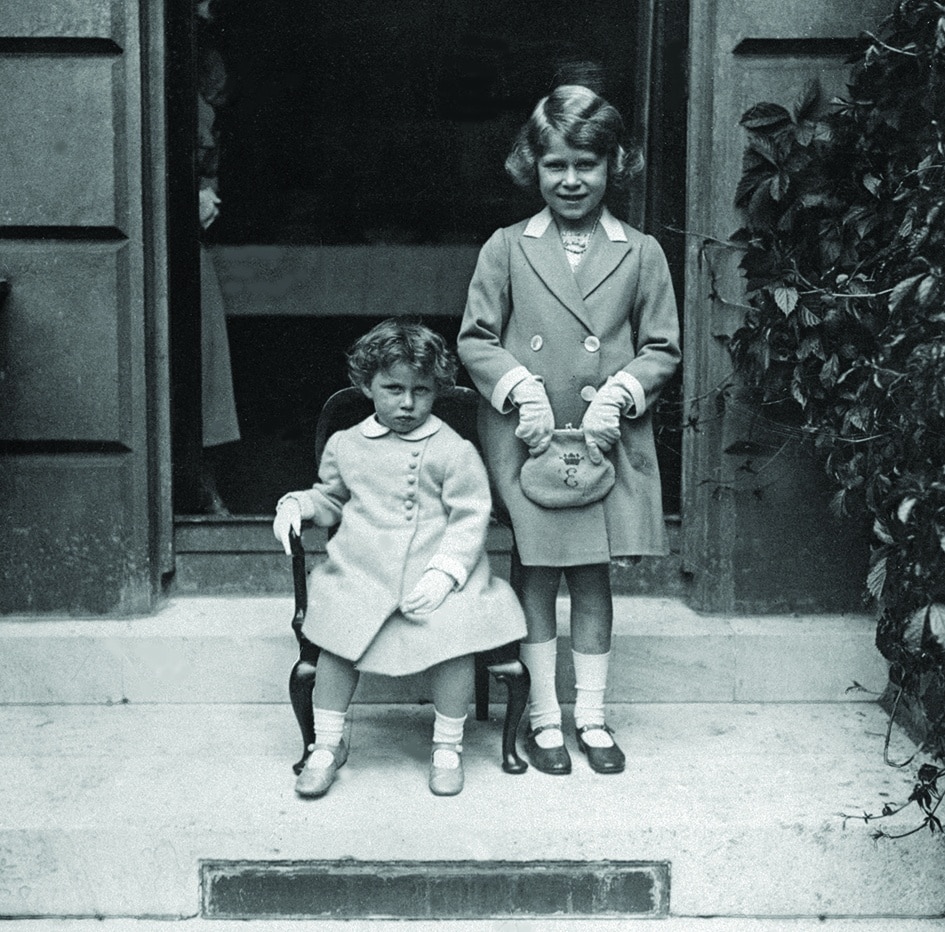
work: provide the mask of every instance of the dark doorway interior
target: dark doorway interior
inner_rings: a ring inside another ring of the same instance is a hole
[[[481,244],[496,227],[520,219],[541,206],[507,180],[501,165],[513,135],[536,101],[563,78],[593,84],[622,110],[629,127],[645,138],[649,173],[626,211],[631,221],[657,236],[668,254],[682,299],[683,244],[671,228],[681,228],[684,217],[686,1],[538,0],[511,4],[503,0],[424,0],[259,4],[220,0],[215,5],[221,49],[230,79],[230,98],[221,115],[220,215],[207,236],[218,250],[258,243],[288,246]],[[321,317],[271,314],[230,316],[228,323],[241,441],[225,449],[219,488],[234,514],[270,514],[280,493],[312,482],[311,443],[318,409],[330,393],[345,384],[343,349],[378,320],[376,316]],[[680,464],[678,381],[665,393],[657,424],[667,513],[678,513]],[[462,307],[453,314],[426,320],[453,341]]]

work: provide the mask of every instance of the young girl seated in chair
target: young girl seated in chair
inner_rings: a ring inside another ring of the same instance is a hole
[[[310,489],[288,493],[278,501],[273,531],[289,554],[289,530],[299,531],[303,518],[322,526],[339,526],[327,544],[327,560],[314,568],[309,579],[309,607],[302,633],[321,649],[313,696],[316,742],[295,786],[297,794],[308,797],[324,796],[349,753],[343,733],[347,712],[362,670],[395,676],[428,671],[435,715],[429,785],[435,795],[455,795],[463,789],[462,742],[466,713],[474,691],[474,654],[522,638],[526,632],[523,613],[509,585],[491,575],[484,547],[492,507],[487,475],[476,449],[431,412],[438,393],[454,385],[457,363],[441,337],[419,323],[390,318],[356,341],[348,356],[349,379],[374,403],[375,413],[352,428],[334,433],[328,440],[319,467],[319,481]]]

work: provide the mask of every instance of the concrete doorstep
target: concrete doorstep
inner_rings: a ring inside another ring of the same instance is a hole
[[[94,928],[120,932],[175,928],[286,930],[303,926],[266,916],[246,923],[204,917],[199,880],[202,861],[489,861],[668,862],[669,886],[661,927],[674,932],[746,932],[760,929],[813,930],[823,917],[852,932],[923,932],[945,916],[945,846],[940,835],[919,834],[897,841],[873,838],[874,825],[844,818],[906,799],[913,773],[884,766],[881,751],[887,716],[874,703],[617,704],[610,715],[630,763],[624,774],[603,777],[590,771],[568,734],[575,772],[553,778],[533,770],[515,777],[499,769],[500,721],[469,722],[465,744],[466,788],[457,798],[433,797],[426,786],[432,711],[427,705],[355,705],[351,756],[326,797],[313,801],[295,797],[291,765],[299,753],[299,736],[288,704],[156,704],[7,706],[0,717],[0,913],[6,932],[52,928],[81,932],[90,926],[64,919],[110,920]],[[485,903],[482,922],[466,918],[452,927],[473,929],[618,928],[633,920],[621,916],[491,918]],[[356,929],[368,916],[344,925],[313,917],[303,927]],[[913,750],[905,737],[894,731],[891,755],[902,760]],[[887,828],[911,827],[917,817],[911,811]],[[433,928],[422,917],[405,928]]]
[[[0,626],[0,703],[284,702],[288,672],[298,652],[290,627],[294,606],[290,597],[178,597],[153,616],[128,619],[6,618]],[[607,696],[615,703],[682,702],[826,702],[870,700],[886,686],[887,665],[874,646],[875,622],[866,615],[793,615],[741,617],[699,615],[677,599],[622,596],[615,598],[614,654]],[[356,700],[368,703],[418,702],[429,698],[423,677],[363,678]],[[564,701],[573,701],[573,680],[568,633],[569,600],[558,599],[560,694]],[[849,691],[856,681],[873,692]]]

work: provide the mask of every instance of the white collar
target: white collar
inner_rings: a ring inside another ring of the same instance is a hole
[[[602,210],[599,223],[611,242],[628,242],[628,238],[621,223],[604,206]],[[523,232],[523,236],[538,238],[542,237],[553,220],[553,216],[550,208],[546,206],[542,211],[530,218]]]
[[[409,441],[415,441],[425,439],[439,431],[444,422],[432,413],[426,421],[408,433],[396,435],[401,439]],[[391,429],[381,424],[373,414],[359,424],[361,435],[372,439],[382,437],[392,433]]]

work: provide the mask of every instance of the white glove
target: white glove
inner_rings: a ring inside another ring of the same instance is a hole
[[[301,535],[301,506],[295,498],[286,498],[277,507],[276,516],[273,523],[273,534],[282,544],[287,555],[292,554],[289,537],[289,529],[294,529],[297,535]]]
[[[553,412],[542,382],[534,376],[530,376],[513,387],[510,393],[510,400],[518,408],[519,422],[514,435],[524,442],[529,449],[530,455],[536,456],[545,451],[550,444],[555,425]]]
[[[446,572],[436,569],[427,569],[414,589],[402,600],[400,607],[402,612],[409,617],[411,615],[417,616],[431,613],[439,607],[456,585],[456,580]]]
[[[597,464],[602,462],[603,456],[620,438],[620,418],[633,404],[633,399],[628,389],[614,377],[609,377],[603,386],[599,389],[586,410],[581,424],[591,462]]]
[[[219,215],[219,211],[220,198],[212,188],[201,188],[199,191],[199,206],[198,211],[200,224],[203,229],[207,229]]]

